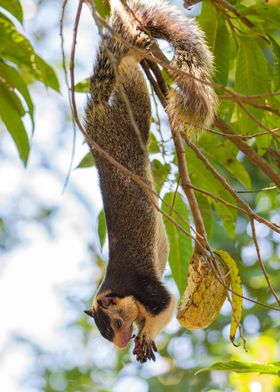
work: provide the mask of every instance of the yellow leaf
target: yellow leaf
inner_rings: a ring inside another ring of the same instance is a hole
[[[230,339],[234,345],[234,341],[237,329],[240,324],[240,322],[242,315],[242,297],[243,293],[242,289],[242,285],[238,268],[236,263],[232,257],[226,252],[222,250],[218,250],[214,252],[219,256],[229,269],[230,277],[230,282],[232,290],[239,295],[232,293],[232,313],[230,333]]]

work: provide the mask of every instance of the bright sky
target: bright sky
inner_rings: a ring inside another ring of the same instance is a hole
[[[65,320],[72,320],[74,313],[64,305],[62,291],[78,283],[94,281],[87,273],[94,272],[86,245],[93,240],[94,235],[96,212],[101,206],[101,202],[94,170],[90,169],[73,171],[69,185],[64,194],[62,192],[71,156],[72,129],[62,130],[62,106],[67,104],[66,98],[50,91],[46,91],[42,84],[32,88],[32,97],[36,105],[36,129],[28,169],[23,169],[19,160],[11,138],[7,135],[2,138],[1,144],[7,158],[1,161],[0,181],[1,185],[0,204],[0,215],[21,241],[9,253],[1,254],[0,271],[0,297],[1,319],[0,352],[0,370],[1,390],[9,392],[34,391],[33,388],[19,386],[19,382],[30,368],[33,360],[29,350],[23,345],[13,343],[11,338],[15,335],[21,335],[51,350],[59,350],[59,346],[65,346],[69,338],[61,328]],[[53,27],[48,35],[48,39],[40,49],[36,48],[50,64],[59,51],[58,16],[60,12],[60,2],[48,2],[40,14],[36,14],[35,1],[23,1],[25,13],[25,33],[37,30],[39,26],[53,21]],[[92,65],[94,46],[91,41],[94,33],[90,16],[86,10],[81,25],[78,54],[83,60],[83,68],[77,67],[77,81],[88,76]],[[42,207],[59,209],[50,220],[50,232],[44,226],[29,219]],[[75,167],[87,151],[87,146],[82,144],[82,139],[78,137]],[[87,299],[90,295],[88,285],[79,295]],[[54,172],[37,166],[43,160],[46,167],[54,168]],[[71,31],[66,29],[65,34],[68,44],[71,37]],[[79,195],[83,195],[84,205],[79,200]],[[57,149],[57,137],[61,141]]]

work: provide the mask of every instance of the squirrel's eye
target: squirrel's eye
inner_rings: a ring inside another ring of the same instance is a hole
[[[122,326],[122,321],[118,319],[114,320],[114,326],[118,329],[120,329]]]

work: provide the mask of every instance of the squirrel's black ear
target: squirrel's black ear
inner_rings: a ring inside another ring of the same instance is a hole
[[[116,300],[114,296],[104,296],[104,297],[100,299],[97,301],[100,306],[105,309],[107,309],[111,306],[116,305]]]
[[[84,313],[93,318],[93,310],[91,309],[87,310],[85,310]]]

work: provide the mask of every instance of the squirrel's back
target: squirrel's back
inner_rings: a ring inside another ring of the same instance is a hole
[[[142,271],[150,275],[158,276],[155,261],[155,251],[156,233],[159,217],[145,191],[133,179],[102,157],[98,153],[93,151],[99,175],[100,186],[103,200],[109,238],[109,263],[106,278],[104,282],[106,287],[102,287],[102,291],[113,287],[120,292],[127,293],[125,286],[129,281],[129,275],[136,274]],[[127,57],[119,66],[115,86],[109,99],[94,105],[93,100],[89,100],[87,111],[87,131],[93,140],[113,158],[133,173],[141,177],[148,185],[152,185],[152,181],[147,149],[151,116],[150,99],[145,80],[142,74],[133,58]],[[127,272],[125,284],[123,280],[123,272]],[[168,258],[166,253],[165,263]]]
[[[150,100],[145,80],[135,61],[130,57],[123,60],[117,71],[118,73],[116,83],[112,93],[108,100],[101,101],[97,104],[90,98],[87,109],[87,130],[91,135],[94,141],[107,152],[112,157],[128,169],[140,175],[143,174],[144,167],[147,163],[146,151],[145,147],[149,136],[149,132],[151,116]],[[108,163],[103,159],[104,163],[109,166],[111,170],[118,171],[112,164]],[[98,153],[94,153],[99,160]],[[92,94],[96,93],[93,90]]]

